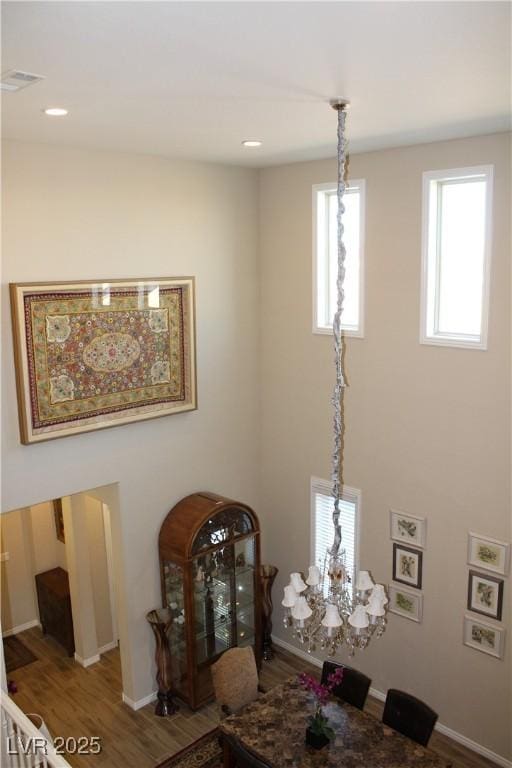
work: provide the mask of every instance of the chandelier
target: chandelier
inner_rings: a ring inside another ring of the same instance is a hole
[[[337,309],[334,317],[333,326],[336,377],[332,401],[334,408],[334,445],[332,458],[333,544],[326,550],[322,569],[316,564],[309,566],[306,581],[300,572],[291,573],[289,585],[284,588],[284,624],[301,643],[306,645],[308,652],[315,651],[317,642],[332,657],[345,642],[352,657],[357,649],[365,649],[372,637],[381,637],[385,630],[388,599],[383,585],[374,583],[368,571],[359,571],[354,586],[346,565],[346,552],[342,545],[342,534],[339,508],[342,491],[342,468],[344,434],[343,403],[345,382],[343,365],[344,343],[341,321],[343,306],[346,250],[343,241],[343,218],[344,208],[346,149],[345,128],[347,100],[336,100],[330,104],[338,113],[337,244],[338,267],[337,280]]]

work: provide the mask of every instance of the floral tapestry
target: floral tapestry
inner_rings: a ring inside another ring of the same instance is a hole
[[[194,356],[194,282],[192,278],[65,284],[11,284],[21,437],[24,444],[75,433],[192,409],[196,407]]]

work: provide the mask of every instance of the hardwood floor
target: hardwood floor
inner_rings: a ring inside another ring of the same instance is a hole
[[[71,765],[81,768],[151,768],[164,757],[174,753],[212,729],[219,722],[216,706],[212,704],[193,714],[183,703],[178,714],[170,718],[159,718],[153,715],[154,705],[149,705],[135,712],[121,701],[121,678],[119,652],[115,649],[103,655],[100,662],[85,670],[65,654],[61,647],[50,638],[43,638],[40,630],[35,628],[18,635],[37,657],[37,661],[10,673],[7,679],[15,681],[19,689],[13,699],[24,712],[41,714],[52,735],[66,737],[99,736],[103,748],[99,755],[65,755]],[[319,670],[287,652],[277,649],[273,662],[264,662],[261,675],[261,685],[268,689],[300,671],[309,671],[317,675]],[[489,768],[496,765],[435,732],[429,746],[452,762],[454,768]],[[365,708],[379,718],[383,704],[371,697]]]

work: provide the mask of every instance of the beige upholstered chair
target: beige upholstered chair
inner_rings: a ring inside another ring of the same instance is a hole
[[[220,707],[222,714],[226,716],[237,712],[258,697],[258,672],[252,647],[236,647],[225,651],[216,663],[211,666],[212,677],[216,700]]]

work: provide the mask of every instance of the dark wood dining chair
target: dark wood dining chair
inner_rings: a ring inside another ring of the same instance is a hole
[[[427,746],[436,722],[438,718],[438,714],[422,701],[407,693],[396,689],[388,689],[382,720],[384,723],[423,746]]]
[[[271,768],[271,766],[260,759],[248,750],[237,740],[233,737],[222,733],[223,746],[224,750],[229,749],[229,763],[232,768]]]
[[[362,673],[348,666],[334,663],[326,660],[323,665],[321,680],[322,684],[327,683],[328,676],[341,666],[344,670],[341,684],[336,687],[333,691],[333,695],[342,700],[362,710],[364,706],[371,683],[371,679]]]

